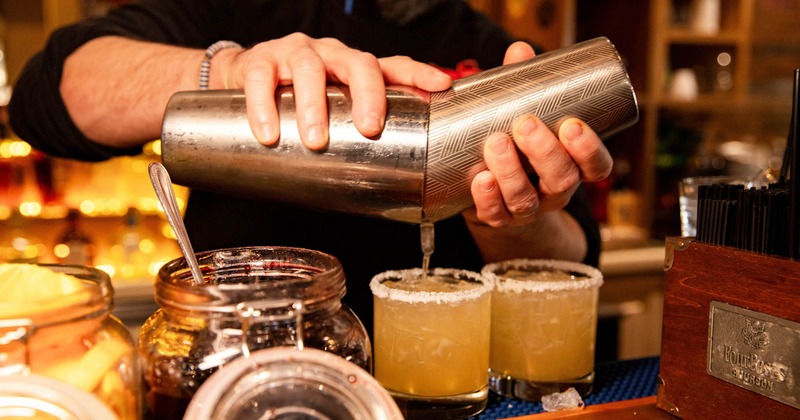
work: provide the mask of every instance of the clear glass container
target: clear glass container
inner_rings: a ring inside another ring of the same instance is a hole
[[[54,379],[97,397],[120,419],[139,419],[143,410],[142,401],[141,374],[135,345],[130,333],[120,320],[112,315],[113,288],[106,272],[91,267],[60,265],[0,264],[0,355],[0,376],[7,378],[11,375],[33,375]]]
[[[336,355],[312,348],[277,347],[257,351],[246,357],[239,358],[214,374],[200,388],[190,403],[185,418],[196,420],[221,420],[225,419],[254,420],[269,418],[316,419],[353,419],[374,420],[403,419],[403,415],[389,393],[366,371]]]
[[[308,249],[283,247],[244,247],[210,251],[196,254],[204,276],[203,284],[195,284],[188,266],[182,257],[165,264],[158,273],[155,288],[155,298],[160,308],[143,324],[139,339],[139,351],[143,359],[148,417],[163,419],[181,419],[197,389],[218,369],[250,351],[283,346],[296,347],[299,333],[305,346],[335,354],[371,373],[372,369],[372,350],[368,335],[362,323],[341,300],[345,293],[345,275],[338,259],[328,254]],[[290,315],[298,305],[302,308],[302,323]]]
[[[25,374],[6,376],[0,376],[0,419],[5,420],[39,419],[68,420],[112,420],[117,418],[114,412],[94,395],[77,388],[69,384],[53,379],[37,375]]]

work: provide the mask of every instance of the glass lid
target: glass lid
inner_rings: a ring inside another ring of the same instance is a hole
[[[75,420],[110,420],[117,419],[116,415],[95,396],[69,384],[37,375],[28,375],[16,374],[8,376],[0,376],[0,419]]]
[[[402,415],[393,399],[377,381],[365,370],[337,355],[313,348],[278,347],[257,351],[237,359],[216,372],[202,385],[194,396],[185,414],[186,419],[335,419],[362,419],[366,420],[403,419]]]

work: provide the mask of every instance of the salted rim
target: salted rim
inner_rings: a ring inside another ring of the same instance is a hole
[[[390,288],[382,283],[389,278],[400,278],[408,276],[418,277],[422,275],[422,268],[413,268],[402,270],[391,270],[380,273],[373,277],[369,285],[372,292],[375,297],[411,303],[452,303],[476,299],[492,290],[492,281],[479,273],[462,269],[446,268],[435,268],[429,272],[434,275],[447,276],[481,282],[481,286],[464,291],[442,292],[415,292]]]
[[[501,292],[536,292],[576,290],[600,287],[603,283],[603,275],[597,268],[584,264],[570,261],[560,260],[530,259],[513,259],[485,265],[480,272],[486,278],[490,279],[494,286],[494,290]],[[578,272],[589,276],[588,278],[574,281],[528,280],[516,280],[497,275],[496,271],[509,268],[523,270],[528,267],[542,267],[559,269]]]

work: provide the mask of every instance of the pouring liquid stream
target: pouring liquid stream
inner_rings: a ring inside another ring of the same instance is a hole
[[[422,267],[422,280],[426,282],[428,275],[431,255],[434,251],[434,223],[429,221],[423,221],[420,225],[420,239],[423,256]]]

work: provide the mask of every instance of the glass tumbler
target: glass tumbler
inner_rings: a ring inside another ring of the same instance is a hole
[[[370,284],[374,299],[375,378],[389,391],[406,417],[455,418],[472,416],[486,409],[488,394],[489,338],[491,294],[491,283],[477,273],[464,270],[437,268],[424,277],[422,268],[384,272],[374,276]]]
[[[589,394],[593,384],[599,289],[603,282],[602,274],[596,268],[575,262],[550,260],[516,259],[486,265],[481,273],[493,282],[491,340],[489,384],[491,389],[501,395],[531,401],[539,401],[543,395],[564,391],[573,386],[581,395]]]

